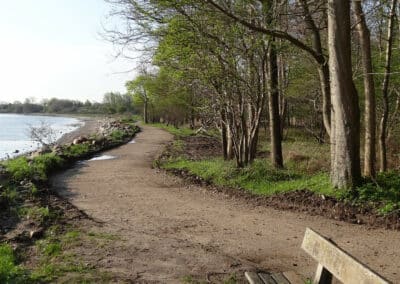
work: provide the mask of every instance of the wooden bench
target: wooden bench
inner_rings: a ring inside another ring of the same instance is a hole
[[[314,279],[312,283],[324,284],[332,282],[334,278],[345,284],[373,284],[390,283],[387,280],[363,264],[329,240],[320,235],[307,227],[301,248],[305,251],[318,262],[318,267]],[[309,283],[293,272],[278,273],[274,274],[250,272],[246,272],[245,275],[250,284],[291,284]]]

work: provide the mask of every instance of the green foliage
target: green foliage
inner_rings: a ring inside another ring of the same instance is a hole
[[[29,219],[40,221],[41,223],[54,218],[56,217],[56,214],[53,212],[47,207],[40,207],[35,206],[31,207],[23,207],[19,209],[19,215],[29,217]]]
[[[126,133],[124,131],[118,130],[114,130],[116,131],[111,132],[110,137],[113,142],[122,142],[126,136]]]
[[[90,151],[90,145],[88,144],[83,143],[81,144],[71,145],[63,148],[63,155],[67,157],[68,158],[78,158],[86,154]]]
[[[152,125],[163,129],[174,135],[175,137],[180,138],[194,135],[195,133],[195,131],[189,128],[185,127],[180,127],[178,128],[174,126],[161,123],[153,123],[155,124],[150,124]]]
[[[35,174],[39,176],[41,180],[47,180],[48,174],[52,172],[57,169],[61,168],[64,162],[62,158],[57,155],[53,153],[48,154],[39,155],[33,159],[32,164]]]
[[[14,159],[8,160],[5,164],[6,169],[11,176],[14,181],[20,181],[26,179],[31,179],[36,178],[42,180],[47,180],[47,176],[52,170],[62,167],[63,161],[60,157],[53,153],[50,153],[37,156],[31,160],[25,157],[19,157]]]
[[[379,213],[386,214],[396,210],[400,209],[400,173],[395,171],[388,171],[390,172],[379,173],[376,178],[376,180],[366,179],[361,186],[358,187],[354,190],[346,193],[341,197],[343,198],[357,204],[370,203],[375,204],[378,208]]]
[[[12,185],[8,185],[0,189],[0,203],[3,202],[4,202],[9,205],[16,204],[18,199],[20,198],[20,196],[18,192],[16,187]]]
[[[195,175],[200,177],[205,180],[212,182],[217,185],[241,188],[252,192],[256,194],[266,195],[270,195],[293,190],[307,189],[317,193],[333,196],[337,196],[338,192],[333,189],[330,185],[328,174],[322,172],[312,175],[308,175],[288,169],[282,170],[275,169],[264,160],[255,160],[253,164],[242,169],[238,169],[233,161],[225,161],[221,158],[196,161],[181,159],[169,161],[162,165],[165,169],[173,169],[186,170]]]
[[[13,179],[13,180],[18,181],[22,180],[26,178],[28,179],[33,177],[34,175],[34,169],[30,165],[27,158],[25,157],[19,157],[14,159],[8,160],[5,164],[6,169]]]
[[[0,283],[24,283],[26,280],[26,274],[23,268],[16,263],[16,258],[13,250],[11,246],[7,244],[0,244]]]

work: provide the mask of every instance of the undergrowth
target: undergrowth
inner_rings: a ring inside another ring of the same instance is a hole
[[[366,179],[357,187],[351,191],[338,190],[331,186],[329,174],[329,144],[320,144],[303,135],[299,135],[298,130],[294,129],[287,131],[287,136],[284,142],[284,150],[285,169],[275,169],[269,161],[269,154],[270,146],[267,139],[261,139],[259,146],[259,157],[249,166],[242,168],[237,168],[234,161],[227,161],[219,157],[210,158],[199,160],[194,160],[183,151],[185,142],[179,138],[173,142],[170,148],[168,158],[156,162],[161,167],[168,170],[185,171],[215,185],[247,190],[253,194],[269,196],[285,192],[297,190],[308,190],[315,193],[333,197],[339,200],[359,206],[369,206],[376,209],[377,213],[384,215],[400,210],[400,173],[395,171],[383,173],[379,173],[375,180]]]
[[[183,126],[178,128],[174,126],[161,123],[152,123],[154,124],[149,124],[151,125],[165,130],[172,134],[177,138],[181,138],[193,135],[195,134],[195,130]]]
[[[175,160],[170,160],[161,166],[166,169],[170,169],[185,170],[203,179],[219,186],[225,186],[244,189],[256,194],[267,195],[271,195],[293,190],[306,189],[322,194],[333,196],[338,196],[337,192],[330,186],[328,174],[321,172],[311,176],[294,171],[290,169],[278,170],[273,168],[267,164],[265,160],[258,159],[250,166],[243,168],[236,168],[234,161],[225,161],[221,158],[195,161],[180,158]]]

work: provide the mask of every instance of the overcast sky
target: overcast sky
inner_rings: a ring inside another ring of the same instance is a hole
[[[44,98],[56,97],[83,100],[87,99],[101,101],[104,92],[115,91],[125,92],[124,83],[135,76],[134,72],[127,74],[116,74],[133,68],[135,64],[124,59],[115,60],[112,55],[114,54],[112,45],[101,39],[102,23],[106,23],[106,16],[110,8],[103,0],[14,0],[10,1],[0,0],[0,101],[12,102],[18,100],[22,101],[27,97],[34,97],[39,101]]]

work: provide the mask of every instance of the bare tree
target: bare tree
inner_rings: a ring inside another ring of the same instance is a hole
[[[358,95],[352,77],[351,48],[350,23],[350,1],[346,0],[328,0],[328,35],[330,82],[332,98],[331,163],[331,181],[334,187],[341,188],[350,188],[355,186],[359,182],[361,177],[360,160],[360,114],[358,102]]]
[[[392,0],[391,2],[390,13],[388,22],[387,35],[387,41],[385,55],[385,71],[384,78],[382,86],[383,106],[383,111],[380,123],[379,143],[380,147],[379,157],[380,167],[380,171],[383,172],[387,170],[387,146],[386,140],[388,132],[387,127],[389,115],[389,84],[391,68],[392,48],[393,43],[394,27],[395,20],[396,14],[397,0]]]
[[[361,51],[364,84],[365,106],[365,134],[364,157],[364,175],[375,177],[376,148],[376,114],[375,91],[374,79],[373,72],[371,50],[370,32],[366,22],[366,19],[363,10],[361,1],[353,1],[354,9],[356,20],[356,26],[359,36]]]
[[[56,133],[54,129],[52,128],[50,124],[42,120],[38,126],[29,125],[29,135],[32,140],[33,141],[39,143],[43,147],[48,147],[56,141]]]

